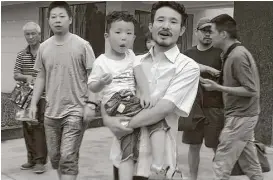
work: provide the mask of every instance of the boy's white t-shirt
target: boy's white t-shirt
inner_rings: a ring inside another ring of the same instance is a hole
[[[95,61],[93,65],[92,71],[88,78],[88,83],[99,81],[100,78],[103,74],[108,73],[112,74],[113,80],[111,84],[105,86],[102,91],[98,94],[97,100],[102,102],[102,104],[104,104],[117,92],[124,89],[128,89],[135,93],[136,89],[136,85],[134,76],[133,67],[134,67],[135,55],[133,51],[132,50],[128,50],[124,59],[120,60],[114,60],[109,58],[104,55],[106,54],[101,54]]]

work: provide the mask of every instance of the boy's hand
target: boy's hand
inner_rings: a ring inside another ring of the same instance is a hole
[[[110,73],[106,73],[102,75],[100,79],[100,83],[104,85],[109,85],[112,81],[113,79],[111,74]]]
[[[144,107],[145,109],[154,107],[155,103],[155,100],[152,99],[150,95],[142,95],[140,98],[140,103],[143,109]]]
[[[215,77],[219,77],[221,72],[221,71],[218,70],[211,67],[208,67],[206,71],[208,73]]]

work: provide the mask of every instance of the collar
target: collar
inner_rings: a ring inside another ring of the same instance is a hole
[[[229,55],[233,50],[234,49],[238,46],[241,46],[241,42],[237,41],[236,42],[229,46],[229,47],[225,53],[223,51],[221,54],[221,58],[224,60],[226,60]]]
[[[177,46],[176,44],[174,47],[165,52],[164,53],[168,60],[172,62],[173,63],[174,63],[177,57],[180,53],[180,51],[178,47]],[[148,53],[144,54],[143,58],[141,59],[143,60],[149,57],[149,56],[154,57],[154,47],[152,47],[149,51]]]
[[[31,54],[30,45],[28,45],[25,49],[25,53],[27,54]]]

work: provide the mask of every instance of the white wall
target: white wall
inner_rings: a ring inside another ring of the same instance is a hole
[[[33,2],[25,4],[15,4],[7,6],[1,6],[1,14],[2,18],[1,25],[2,25],[1,34],[2,41],[1,42],[1,92],[11,92],[15,84],[13,77],[13,70],[17,53],[24,48],[27,44],[25,41],[22,30],[24,24],[29,21],[33,21],[38,23],[39,19],[39,7],[43,7],[48,6],[49,2],[42,1],[40,2]],[[106,7],[106,11],[109,12],[115,10],[127,10],[134,15],[134,9],[140,10],[149,11],[151,7],[151,2],[125,2],[108,1]],[[233,16],[233,8],[220,8],[214,9],[206,7],[208,9],[202,9],[195,7],[186,11],[190,14],[194,14],[194,29],[198,20],[202,17],[206,16],[210,17],[214,17],[220,14],[225,13]],[[193,44],[196,44],[196,39],[193,34]],[[85,2],[69,2],[70,4],[83,3]],[[198,4],[198,6],[203,6],[209,3],[204,3],[202,4]],[[187,5],[188,6],[192,5],[189,2]],[[192,2],[191,3],[196,5],[196,3]]]
[[[2,25],[1,34],[1,92],[5,92],[7,93],[11,92],[14,87],[15,83],[13,76],[13,70],[16,58],[17,53],[27,46],[23,33],[22,28],[24,24],[30,21],[34,21],[34,22],[38,23],[39,17],[39,10],[36,3],[30,3],[28,4],[20,4],[9,6],[2,6],[1,19],[1,27]]]
[[[212,8],[208,9],[204,9],[194,10],[188,11],[189,14],[194,14],[193,27],[193,29],[196,29],[196,26],[200,18],[204,17],[213,18],[221,14],[227,14],[233,17],[234,8],[232,7],[228,7],[230,8],[220,8],[214,9]],[[193,32],[193,46],[197,44],[197,40],[195,35]]]
[[[46,7],[51,3],[48,1],[42,1],[40,2],[30,2],[26,3],[20,2],[10,2],[1,4],[1,27],[2,25],[1,32],[1,92],[10,93],[13,89],[15,85],[15,82],[13,78],[13,70],[15,63],[17,53],[23,49],[27,46],[23,33],[22,28],[24,24],[30,21],[35,21],[33,22],[39,23],[39,7]],[[79,2],[75,2],[71,1],[70,4],[84,3],[87,1]]]

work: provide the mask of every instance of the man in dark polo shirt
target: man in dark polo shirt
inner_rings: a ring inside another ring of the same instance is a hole
[[[212,148],[215,152],[219,142],[218,140],[219,136],[224,124],[223,104],[221,92],[213,91],[212,92],[206,91],[199,87],[199,91],[190,115],[186,120],[191,121],[193,126],[192,129],[184,130],[182,142],[188,144],[189,144],[188,159],[189,168],[191,177],[191,180],[197,180],[199,163],[200,161],[200,151],[202,144],[204,138],[205,144],[208,148]],[[201,72],[201,77],[211,79],[218,83],[219,80],[219,75],[222,65],[222,63],[220,55],[222,51],[220,49],[212,47],[212,42],[210,37],[211,33],[211,26],[209,18],[204,17],[199,20],[195,34],[198,40],[198,44],[185,52],[184,54],[196,61],[199,64]]]
[[[27,149],[28,162],[20,166],[22,170],[34,169],[32,171],[38,174],[44,172],[45,170],[44,164],[46,164],[47,158],[47,148],[46,144],[44,127],[43,123],[44,115],[44,110],[45,100],[43,96],[39,101],[38,110],[38,118],[39,124],[36,125],[27,123],[28,122],[23,122],[23,132]],[[38,24],[33,22],[29,22],[24,25],[23,29],[25,38],[28,44],[27,48],[19,52],[17,56],[15,65],[14,70],[14,78],[17,82],[22,83],[28,83],[33,84],[34,80],[37,76],[37,72],[35,72],[33,67],[35,63],[36,54],[38,49],[40,45],[40,34],[41,30]]]
[[[241,168],[250,180],[262,180],[263,178],[259,161],[257,155],[257,151],[254,142],[254,129],[257,123],[260,111],[260,87],[259,76],[256,64],[250,52],[237,41],[236,21],[233,18],[226,14],[222,14],[211,20],[212,24],[211,28],[212,32],[212,42],[214,47],[217,47],[223,50],[223,59],[224,63],[223,74],[223,85],[220,85],[208,79],[202,80],[202,85],[208,90],[218,91],[223,92],[225,120],[225,125],[219,138],[220,142],[217,149],[213,164],[213,168],[215,175],[215,180],[229,180],[234,164],[238,161]]]

